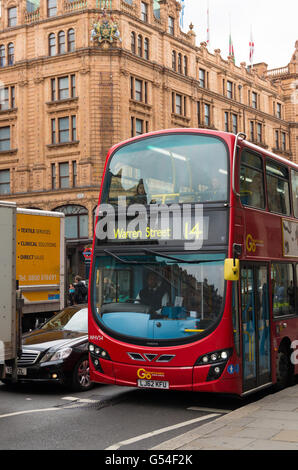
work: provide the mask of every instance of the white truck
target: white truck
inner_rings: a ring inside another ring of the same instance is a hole
[[[0,252],[0,379],[5,378],[5,364],[11,368],[13,381],[17,379],[17,359],[21,346],[21,320],[20,299],[17,300],[16,271],[16,205],[13,203],[0,202],[0,231],[1,235]]]
[[[16,278],[19,284],[24,302],[23,309],[23,325],[31,328],[35,326],[35,320],[49,317],[55,312],[62,310],[65,306],[65,217],[63,213],[30,209],[17,208],[16,213]]]

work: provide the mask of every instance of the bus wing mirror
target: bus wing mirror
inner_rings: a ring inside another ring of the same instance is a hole
[[[240,264],[239,259],[235,258],[227,258],[226,260],[225,258],[224,269],[224,276],[225,280],[234,281],[238,281],[239,279],[239,268]]]

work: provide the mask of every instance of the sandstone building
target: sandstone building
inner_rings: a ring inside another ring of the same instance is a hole
[[[70,274],[83,273],[82,250],[91,241],[94,220],[105,156],[108,148],[113,144],[134,135],[163,128],[184,127],[200,127],[246,133],[248,139],[298,163],[297,83],[298,65],[298,40],[289,64],[279,69],[267,70],[266,63],[256,64],[251,69],[244,63],[237,67],[231,58],[224,59],[218,48],[211,53],[195,34],[191,24],[187,34],[179,30],[180,3],[174,0],[55,0],[1,0],[0,16],[0,198],[15,201],[22,207],[64,211],[66,218],[66,230],[68,261]]]

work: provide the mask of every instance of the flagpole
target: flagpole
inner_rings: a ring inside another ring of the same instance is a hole
[[[209,16],[209,0],[208,0],[207,5],[207,46],[210,47],[210,33]]]

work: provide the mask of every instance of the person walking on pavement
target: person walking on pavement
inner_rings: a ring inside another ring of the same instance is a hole
[[[75,290],[74,299],[76,304],[78,304],[85,303],[87,300],[87,288],[81,277],[78,274],[75,278],[75,282],[74,286]]]

